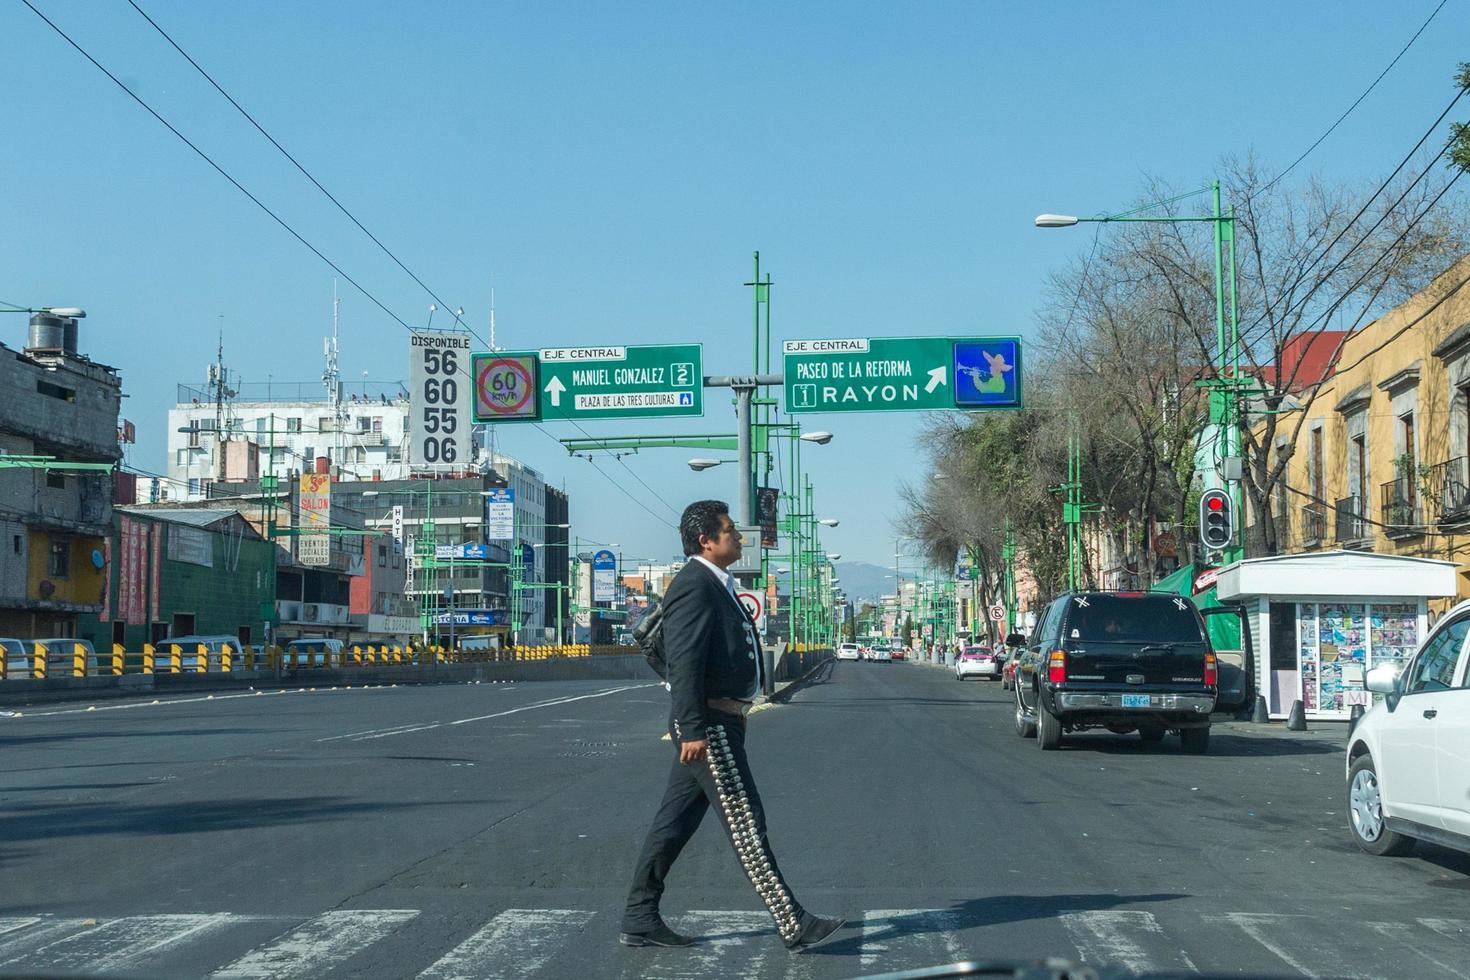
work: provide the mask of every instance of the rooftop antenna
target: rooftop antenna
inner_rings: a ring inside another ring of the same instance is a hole
[[[208,386],[211,391],[215,405],[215,431],[217,439],[223,440],[225,436],[226,403],[228,399],[235,397],[237,392],[230,384],[229,373],[223,362],[223,314],[219,314],[219,320],[216,362],[208,367]]]

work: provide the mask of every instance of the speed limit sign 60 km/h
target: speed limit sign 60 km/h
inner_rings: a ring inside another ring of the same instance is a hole
[[[537,376],[537,359],[534,355],[477,353],[471,357],[471,373],[474,383],[473,421],[477,423],[486,423],[499,421],[536,419],[538,415]]]

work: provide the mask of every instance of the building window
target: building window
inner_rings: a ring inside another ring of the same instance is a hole
[[[176,451],[176,464],[179,466],[188,466],[188,449],[180,449]]]
[[[1417,460],[1414,414],[1410,412],[1399,418],[1401,435],[1403,443],[1403,452],[1398,461],[1396,477],[1401,483],[1401,491],[1407,502],[1409,513],[1412,514],[1416,502]]]
[[[386,460],[391,463],[397,463],[402,461],[402,449],[398,446],[388,446],[386,453]]]
[[[370,425],[371,421],[369,417],[361,416],[356,417],[356,429],[354,434],[359,434],[366,433],[371,431]]]
[[[302,421],[300,417],[286,417],[286,432],[301,432],[301,423]]]
[[[1352,437],[1349,449],[1349,472],[1352,483],[1350,495],[1357,498],[1358,514],[1365,514],[1368,485],[1368,462],[1366,440],[1366,435],[1360,434]]]
[[[36,392],[65,401],[75,403],[76,399],[76,394],[75,390],[41,380],[36,380]]]
[[[59,578],[64,579],[69,577],[70,542],[64,539],[60,540],[52,539],[49,544],[48,559],[48,576],[52,578]]]
[[[267,432],[267,419],[263,417],[255,419],[255,429],[257,436],[264,436]]]
[[[371,419],[370,431],[374,433],[381,433],[383,429],[383,418],[380,416]]]
[[[306,446],[304,450],[304,456],[307,469],[310,469],[314,468],[315,453],[315,446]]]
[[[66,475],[60,471],[46,470],[46,484],[48,488],[59,489],[66,489]]]
[[[318,431],[323,433],[332,431],[332,418],[329,416],[324,416],[319,418],[318,423]]]

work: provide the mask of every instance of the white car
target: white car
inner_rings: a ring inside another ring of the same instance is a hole
[[[868,659],[874,662],[892,664],[892,659],[891,652],[886,648],[873,648],[869,654]]]
[[[1367,688],[1386,697],[1364,714],[1349,737],[1346,762],[1349,827],[1356,845],[1374,855],[1397,855],[1409,852],[1417,839],[1470,853],[1470,708],[1470,657],[1466,641],[1470,633],[1470,601],[1455,606],[1436,626],[1400,675],[1392,663],[1375,667],[1367,674]]]
[[[836,652],[836,660],[848,660],[855,661],[859,660],[861,655],[858,645],[854,643],[841,643]]]
[[[962,651],[956,658],[954,666],[956,679],[963,681],[970,677],[979,677],[992,680],[1001,678],[1002,662],[987,646],[971,646]]]

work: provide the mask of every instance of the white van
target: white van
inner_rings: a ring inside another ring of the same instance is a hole
[[[285,652],[285,666],[290,667],[315,666],[320,667],[336,667],[342,665],[343,642],[338,639],[323,637],[305,637],[288,642]]]

